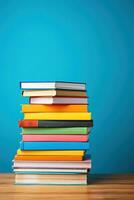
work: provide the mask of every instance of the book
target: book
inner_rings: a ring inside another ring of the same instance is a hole
[[[32,104],[77,104],[75,105],[79,104],[77,105],[82,104],[88,104],[88,102],[87,97],[30,97],[29,99],[29,103]]]
[[[44,184],[49,185],[53,184],[60,185],[62,184],[67,185],[82,185],[82,184],[86,185],[87,183],[87,178],[86,174],[51,174],[33,174],[16,174],[15,176],[15,180],[16,184]]]
[[[15,168],[12,170],[16,173],[23,173],[21,174],[25,173],[23,174],[28,173],[32,173],[39,174],[39,173],[43,174],[47,173],[45,174],[59,174],[72,173],[74,174],[77,173],[75,174],[80,173],[87,173],[87,169],[65,169],[67,168],[63,169],[62,168],[58,169],[58,168],[56,169],[52,168],[54,169],[45,168],[47,169],[43,168],[38,169],[36,168]]]
[[[53,105],[47,105],[43,104],[45,105],[37,104],[23,104],[22,107],[21,111],[25,113],[31,113],[29,112],[35,113],[33,112],[37,113],[36,112],[38,113],[47,112],[51,113],[49,112],[88,112],[88,106],[86,105],[66,105],[68,104],[62,105],[61,104],[59,105],[54,104],[56,105],[51,104]]]
[[[44,134],[49,135],[47,134],[52,135],[50,134],[55,135],[53,134],[60,135],[79,135],[88,134],[90,131],[91,130],[87,127],[73,127],[53,128],[31,128],[27,127],[29,128],[22,128],[22,132],[23,136],[25,134],[35,135],[33,134],[37,135],[40,134],[38,135]]]
[[[88,140],[88,135],[41,135],[37,134],[39,135],[22,135],[22,140],[25,142],[35,142],[33,141],[37,142],[35,141],[40,142],[49,142],[49,141],[53,142],[57,141],[62,142],[66,141],[64,142],[87,142]]]
[[[49,128],[56,127],[54,128],[58,127],[56,128],[60,127],[58,128],[63,127],[92,127],[93,125],[93,120],[60,120],[62,121],[54,120],[20,120],[19,123],[19,127],[25,127],[23,128],[30,127],[36,127],[42,128],[44,127]]]
[[[28,155],[26,156],[31,155],[58,155],[56,156],[60,155],[67,156],[65,155],[70,155],[74,156],[72,155],[78,156],[76,155],[80,156],[84,156],[84,150],[78,150],[74,151],[76,150],[70,151],[72,150],[66,151],[67,150],[54,151],[52,150],[48,151],[44,150],[40,151],[41,150],[37,151],[34,151],[36,150],[32,151],[28,150],[29,151],[24,151],[20,149],[17,150],[17,155]]]
[[[22,95],[25,97],[39,97],[43,96],[41,97],[46,96],[44,97],[52,96],[50,97],[55,96],[60,96],[65,97],[63,96],[68,97],[68,96],[73,97],[86,97],[86,91],[75,91],[71,90],[73,91],[69,90],[24,90],[23,92],[22,90]]]
[[[16,168],[31,168],[35,169],[46,168],[44,169],[48,168],[52,168],[57,169],[55,168],[68,169],[72,168],[75,169],[90,169],[91,167],[91,160],[75,161],[17,161],[15,160],[13,164],[13,167]]]
[[[87,142],[22,142],[24,141],[20,142],[20,149],[23,150],[85,150],[89,149],[89,143]]]
[[[70,174],[66,175],[59,175],[55,174],[57,175],[52,175],[48,174],[42,175],[38,174],[40,175],[36,174],[35,175],[33,174],[34,175],[28,174],[16,174],[16,178],[19,179],[36,179],[40,180],[45,179],[47,180],[48,179],[52,180],[50,179],[55,179],[59,180],[57,179],[61,180],[59,179],[66,180],[76,180],[85,179],[86,177],[86,175],[84,174],[75,175],[74,173],[74,175]]]
[[[86,90],[86,85],[85,83],[73,82],[65,82],[61,81],[57,82],[59,81],[56,81],[52,82],[20,82],[20,85],[21,89],[35,89],[33,90],[40,89],[44,89],[42,90],[49,89],[56,89],[71,90],[79,90],[81,91]]]
[[[59,180],[48,180],[44,179],[46,180],[37,181],[33,179],[23,180],[16,180],[15,178],[15,184],[18,185],[53,185],[51,186],[55,185],[53,186],[58,185],[58,186],[61,185],[70,185],[68,186],[72,185],[74,186],[78,185],[80,186],[87,185],[87,180],[65,180],[65,181],[61,179],[62,180],[57,179]]]
[[[88,113],[77,113],[77,116],[76,113],[24,113],[24,119],[30,119],[28,120],[32,119],[35,120],[33,119],[38,120],[91,120],[91,112],[86,112]]]
[[[83,156],[77,155],[47,155],[49,156],[43,155],[34,155],[30,156],[24,155],[16,155],[15,158],[15,160],[18,160],[31,161],[29,160],[34,161],[81,161],[83,158]]]
[[[91,159],[89,143],[89,136],[92,125],[93,127],[93,122],[91,112],[88,111],[88,98],[85,83],[69,82],[21,82],[20,85],[23,98],[27,96],[29,100],[28,104],[22,104],[21,111],[23,114],[23,119],[18,122],[19,126],[21,129],[21,136],[22,140],[13,161],[13,170],[15,174],[15,183],[18,184],[60,185],[86,185],[87,183],[88,174],[91,168]]]

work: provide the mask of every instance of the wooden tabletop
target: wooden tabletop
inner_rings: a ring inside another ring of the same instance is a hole
[[[82,200],[103,199],[113,199],[134,200],[134,175],[131,174],[127,175],[90,175],[90,184],[87,186],[49,186],[41,185],[43,186],[33,185],[35,186],[27,185],[14,185],[14,174],[0,174],[0,200],[53,200]]]

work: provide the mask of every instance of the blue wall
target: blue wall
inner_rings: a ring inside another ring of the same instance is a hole
[[[11,162],[19,145],[20,136],[19,135],[20,131],[18,127],[17,121],[22,117],[20,113],[20,104],[24,102],[19,87],[19,81],[56,80],[87,82],[88,94],[90,97],[90,108],[93,112],[94,122],[94,128],[92,131],[90,139],[93,164],[92,173],[103,173],[134,172],[134,158],[133,154],[134,136],[134,118],[133,120],[134,107],[133,98],[134,72],[134,1],[130,0],[88,0],[35,0],[4,0],[0,2],[0,85],[1,89],[0,104],[0,172],[7,172],[11,171]]]

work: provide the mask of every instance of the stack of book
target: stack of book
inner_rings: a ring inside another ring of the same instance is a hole
[[[86,91],[86,86],[84,83],[60,82],[21,82],[22,95],[25,97],[29,97],[29,104],[22,104],[22,111],[24,114],[24,119],[19,121],[19,125],[22,129],[22,141],[13,162],[13,169],[15,173],[15,184],[64,184],[80,185],[87,184],[87,177],[88,173],[91,168],[91,157],[86,153],[89,149],[89,137],[90,129],[93,125],[93,121],[91,117],[91,112],[88,112],[88,99]]]

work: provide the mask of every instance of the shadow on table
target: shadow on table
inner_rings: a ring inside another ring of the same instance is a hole
[[[110,182],[110,179],[112,182],[113,178],[113,175],[111,174],[89,174],[88,177],[88,185],[93,184],[100,183],[101,184],[105,183],[106,185],[106,182]]]

